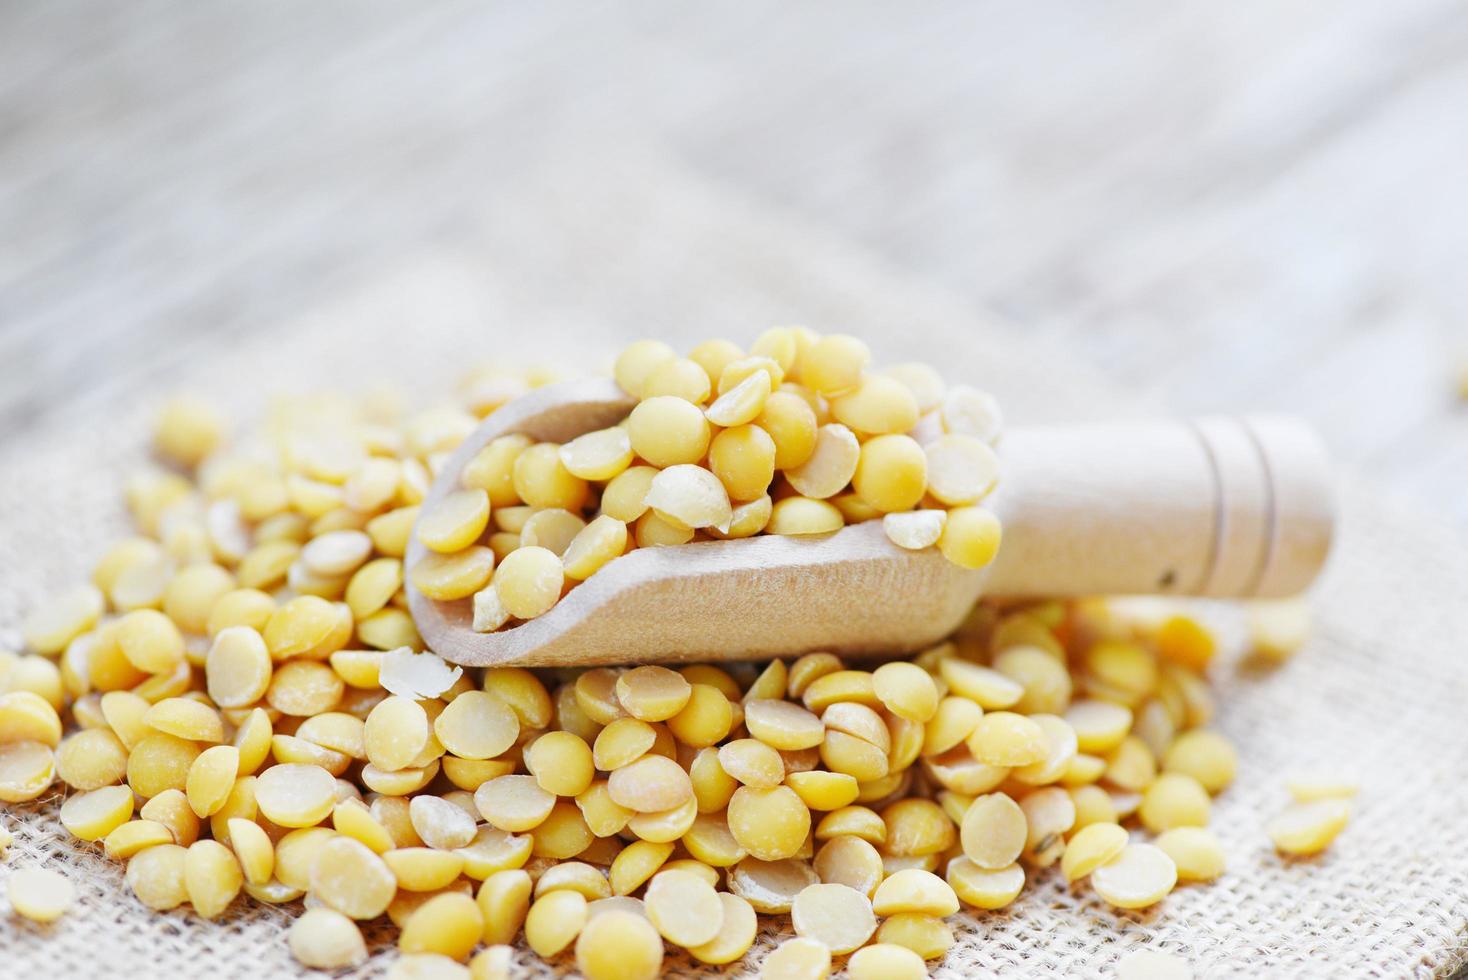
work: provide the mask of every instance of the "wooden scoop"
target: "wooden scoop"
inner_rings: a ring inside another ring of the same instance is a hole
[[[411,612],[427,646],[450,661],[466,665],[578,666],[619,663],[758,659],[821,650],[853,655],[912,651],[933,644],[957,628],[981,594],[1004,596],[1148,594],[1236,597],[1293,595],[1311,583],[1328,553],[1333,521],[1332,489],[1325,450],[1305,422],[1285,417],[1254,416],[1016,428],[1003,435],[1001,484],[987,502],[1003,520],[1003,542],[995,562],[978,572],[953,566],[935,548],[911,552],[888,542],[879,520],[850,526],[829,535],[803,538],[767,536],[636,550],[610,562],[540,618],[490,634],[472,631],[472,600],[438,603],[407,585]],[[425,510],[458,487],[462,468],[492,439],[511,432],[558,443],[619,422],[635,403],[611,381],[595,380],[544,387],[496,411],[461,445],[441,471],[425,502]],[[405,559],[409,569],[427,553],[414,535]]]

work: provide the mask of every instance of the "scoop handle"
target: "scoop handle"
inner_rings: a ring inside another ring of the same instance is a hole
[[[1334,523],[1334,492],[1327,452],[1312,427],[1295,417],[1263,416],[1213,416],[1181,421],[1114,422],[1014,429],[999,447],[1004,473],[993,503],[1003,521],[1004,541],[985,587],[990,595],[1170,594],[1221,597],[1272,597],[1298,593],[1313,581],[1328,555]]]

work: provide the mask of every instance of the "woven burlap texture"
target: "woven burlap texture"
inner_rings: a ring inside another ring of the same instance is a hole
[[[821,233],[700,183],[666,160],[607,154],[605,184],[590,188],[553,163],[481,195],[461,229],[294,324],[222,342],[182,339],[146,370],[104,380],[91,395],[25,432],[7,434],[0,457],[0,644],[18,647],[18,620],[35,599],[84,575],[107,543],[127,528],[118,497],[122,479],[145,462],[147,420],[161,393],[181,387],[206,392],[241,419],[260,413],[266,393],[393,382],[428,402],[468,363],[567,361],[592,371],[628,339],[653,334],[683,343],[718,334],[744,338],[772,323],[795,322],[868,336],[881,360],[920,358],[999,392],[1013,423],[1153,411],[1040,340],[1022,340]],[[1465,724],[1468,553],[1451,533],[1352,484],[1343,487],[1338,545],[1316,595],[1318,633],[1307,649],[1281,669],[1263,670],[1228,657],[1217,668],[1221,727],[1240,747],[1239,779],[1216,801],[1213,824],[1228,849],[1229,870],[1216,885],[1182,887],[1152,911],[1122,914],[1044,874],[1008,911],[954,916],[956,943],[935,976],[1110,977],[1120,956],[1145,944],[1186,956],[1199,976],[1444,976],[1464,961],[1468,886],[1468,728]],[[61,830],[56,796],[0,814],[18,837],[0,872],[38,865],[61,869],[78,886],[79,905],[58,924],[42,928],[12,916],[0,898],[0,976],[251,978],[300,975],[283,940],[298,907],[266,908],[241,900],[218,922],[145,910],[126,890],[121,869]],[[1291,862],[1274,855],[1261,825],[1285,803],[1284,776],[1318,771],[1355,773],[1363,785],[1356,816],[1328,855]],[[756,949],[742,963],[716,971],[670,956],[670,976],[749,976],[789,920],[766,920]],[[392,959],[390,927],[367,931],[377,956],[354,976],[378,976]],[[536,978],[575,969],[566,957],[548,966],[521,950],[518,970]]]

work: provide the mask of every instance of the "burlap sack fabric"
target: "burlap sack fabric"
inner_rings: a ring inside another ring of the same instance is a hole
[[[119,500],[122,479],[144,462],[147,421],[160,393],[182,386],[208,393],[241,419],[262,409],[265,393],[398,381],[417,400],[432,401],[468,362],[576,361],[588,371],[633,337],[654,334],[683,345],[716,334],[744,338],[772,323],[798,322],[865,335],[881,360],[920,358],[998,392],[1013,423],[1150,411],[1045,344],[1004,342],[972,313],[812,231],[728,198],[659,160],[609,160],[601,189],[561,180],[555,167],[493,192],[466,234],[431,254],[405,257],[397,271],[271,334],[158,352],[156,371],[112,380],[41,427],[7,436],[0,455],[0,643],[17,647],[19,617],[38,596],[79,578],[125,524]],[[1317,593],[1318,635],[1294,661],[1272,672],[1227,657],[1217,667],[1221,727],[1240,747],[1239,779],[1216,802],[1213,825],[1229,850],[1229,871],[1216,885],[1182,887],[1152,911],[1122,914],[1045,873],[1005,912],[954,916],[958,944],[934,971],[937,976],[1109,977],[1119,956],[1146,943],[1185,956],[1200,976],[1443,977],[1468,960],[1468,728],[1465,724],[1468,550],[1445,529],[1396,508],[1353,481],[1344,484],[1338,545]],[[18,839],[0,871],[41,864],[64,871],[78,887],[79,905],[53,927],[0,917],[0,977],[254,977],[302,974],[285,947],[285,931],[299,908],[265,909],[242,899],[218,922],[146,910],[127,892],[120,867],[69,838],[56,821],[58,797],[2,812]],[[1329,853],[1313,861],[1283,861],[1270,847],[1261,824],[1285,803],[1284,775],[1318,770],[1355,772],[1363,783],[1356,816]],[[746,963],[712,971],[670,956],[670,976],[749,975],[789,921],[769,920]],[[379,955],[353,976],[378,976],[391,960],[392,928],[374,927],[367,935]],[[547,966],[523,950],[518,961],[526,977],[571,971],[568,958]]]

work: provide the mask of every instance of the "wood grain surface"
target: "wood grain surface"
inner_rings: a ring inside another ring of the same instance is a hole
[[[496,218],[506,193],[553,158],[567,180],[605,181],[598,145],[672,161],[716,193],[789,215],[976,308],[998,310],[1012,331],[1045,335],[1181,414],[1277,410],[1305,412],[1354,471],[1463,526],[1468,522],[1468,413],[1452,400],[1453,374],[1468,357],[1468,231],[1462,163],[1468,150],[1468,11],[1459,0],[1055,3],[619,5],[342,2],[20,1],[0,4],[0,438],[124,377],[167,376],[194,351],[245,332],[280,330],[299,312],[371,281],[421,249],[448,241],[473,256],[478,228]]]

